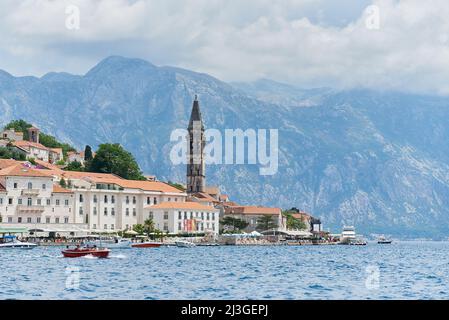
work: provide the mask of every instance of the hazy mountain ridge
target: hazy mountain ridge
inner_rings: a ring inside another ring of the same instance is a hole
[[[343,223],[355,224],[361,232],[378,232],[416,236],[443,236],[449,233],[449,130],[447,122],[449,115],[449,99],[445,98],[394,93],[383,93],[364,90],[337,91],[330,89],[303,90],[266,80],[248,84],[227,84],[208,75],[171,67],[157,67],[143,60],[111,57],[104,60],[83,76],[60,73],[50,73],[41,78],[29,77],[16,78],[0,70],[0,108],[2,125],[13,119],[23,118],[39,126],[46,132],[80,147],[89,144],[94,146],[105,141],[120,142],[135,155],[144,171],[165,180],[185,181],[185,166],[172,166],[169,160],[170,132],[176,128],[186,128],[194,94],[199,94],[202,111],[207,128],[275,128],[279,129],[279,171],[276,175],[263,177],[258,174],[258,166],[241,165],[208,166],[207,171],[207,183],[211,185],[222,184],[223,191],[239,202],[287,207],[295,206],[309,211],[322,218],[326,226],[338,232]]]

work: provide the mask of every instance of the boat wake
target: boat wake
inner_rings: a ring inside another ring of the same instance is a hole
[[[125,255],[121,254],[116,254],[118,255],[110,255],[110,258],[125,259],[129,258]]]

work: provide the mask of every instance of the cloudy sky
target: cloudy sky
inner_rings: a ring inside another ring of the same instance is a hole
[[[336,87],[366,87],[449,95],[449,4],[447,0],[422,1],[416,0],[178,0],[0,0],[0,68],[16,75],[42,75],[50,71],[65,71],[82,75],[106,56],[115,55],[143,58],[157,65],[172,65],[208,73],[226,81],[249,81],[261,78],[268,78],[305,87],[329,86]],[[76,23],[76,10],[79,9],[79,29]]]

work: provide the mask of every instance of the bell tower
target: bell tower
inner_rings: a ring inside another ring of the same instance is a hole
[[[205,141],[204,128],[198,98],[195,94],[195,99],[193,103],[191,115],[188,128],[188,137],[187,141],[189,153],[188,153],[187,176],[187,193],[205,192],[205,168],[204,155]]]
[[[40,130],[37,128],[33,126],[29,128],[28,129],[28,133],[29,141],[32,142],[39,143],[39,136]]]

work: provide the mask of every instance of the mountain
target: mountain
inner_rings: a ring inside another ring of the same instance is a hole
[[[206,128],[227,129],[279,129],[279,169],[277,175],[261,176],[257,165],[211,165],[207,167],[207,184],[222,186],[222,191],[239,203],[301,208],[322,218],[326,229],[339,232],[343,224],[353,224],[363,233],[382,233],[407,237],[443,237],[449,234],[449,128],[449,98],[443,97],[365,90],[302,89],[268,80],[251,83],[226,83],[208,75],[172,67],[159,67],[143,60],[112,56],[102,61],[83,76],[64,73],[50,73],[42,77],[16,77],[0,70],[0,124],[5,124],[13,119],[26,119],[60,140],[82,148],[87,144],[95,146],[103,142],[118,142],[135,155],[143,170],[164,180],[185,181],[185,165],[173,166],[169,158],[170,150],[174,143],[169,140],[173,129],[187,127],[193,96],[198,93]]]

